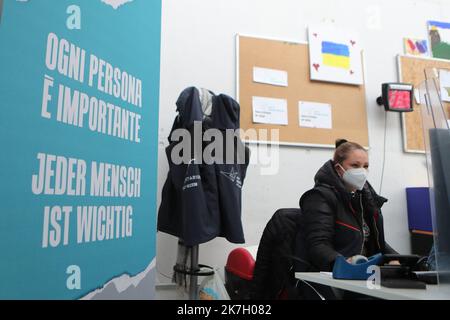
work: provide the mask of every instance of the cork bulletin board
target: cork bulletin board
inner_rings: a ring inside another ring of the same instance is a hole
[[[364,85],[359,86],[316,81],[310,81],[309,50],[307,43],[290,42],[239,35],[235,38],[237,42],[237,98],[241,107],[241,129],[279,129],[279,135],[280,145],[286,145],[320,147],[334,147],[335,139],[342,138],[357,142],[364,146],[369,147],[368,129]],[[263,97],[287,100],[288,120],[288,125],[278,125],[253,123],[252,105],[253,97]],[[299,122],[299,101],[324,103],[332,105],[332,129],[300,127]],[[253,67],[273,69],[286,71],[288,75],[288,86],[283,87],[253,82]],[[268,137],[260,137],[255,141],[243,136],[243,140],[250,142],[259,142],[271,143],[269,133]]]
[[[438,59],[407,56],[398,56],[398,61],[399,81],[413,84],[415,88],[419,88],[419,86],[425,79],[425,70],[430,68],[445,69],[450,69],[450,61]],[[421,106],[414,100],[414,112],[402,113],[402,121],[403,141],[404,151],[411,153],[425,153],[423,130],[421,116]],[[446,111],[448,119],[449,113],[450,103],[444,101],[444,110]]]

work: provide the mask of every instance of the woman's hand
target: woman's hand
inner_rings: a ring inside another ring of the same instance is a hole
[[[387,264],[390,265],[395,265],[393,266],[397,265],[401,265],[400,261],[398,260],[395,260],[391,261]]]

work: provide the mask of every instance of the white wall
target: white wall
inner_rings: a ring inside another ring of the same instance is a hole
[[[367,104],[370,144],[370,182],[379,190],[383,156],[384,112],[375,103],[382,82],[397,81],[396,55],[403,52],[402,38],[406,36],[426,38],[426,20],[448,20],[450,13],[449,0],[369,0],[317,0],[313,1],[299,0],[163,0],[161,72],[159,174],[159,198],[168,170],[164,149],[175,114],[175,101],[182,90],[189,86],[203,87],[235,97],[235,35],[239,33],[265,37],[306,41],[307,25],[311,23],[333,23],[338,26],[349,27],[358,31],[365,51]],[[277,175],[261,177],[258,166],[251,166],[244,184],[242,217],[247,245],[258,244],[265,225],[276,209],[284,207],[297,207],[300,195],[313,186],[313,177],[320,165],[332,157],[332,150],[282,147],[280,151],[280,169]],[[406,204],[405,187],[427,186],[427,178],[424,155],[404,154],[403,149],[400,116],[389,112],[387,119],[387,147],[385,175],[382,192],[389,200],[384,209],[386,238],[391,245],[401,252],[406,253],[410,251]],[[157,266],[160,282],[168,282],[176,258],[177,238],[158,232]],[[225,265],[228,253],[236,246],[218,238],[200,246],[200,262],[221,267]]]

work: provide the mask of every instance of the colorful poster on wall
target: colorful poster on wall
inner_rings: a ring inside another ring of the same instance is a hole
[[[429,56],[429,52],[428,47],[427,40],[418,39],[410,38],[404,38],[404,48],[405,54],[410,55],[426,57]]]
[[[434,58],[446,59],[450,59],[450,23],[444,22],[428,21],[428,28],[430,43],[431,51]]]
[[[345,30],[330,26],[309,26],[310,71],[312,80],[316,80],[358,85],[364,84],[361,49],[357,34],[351,31]]]
[[[161,0],[131,0],[4,0],[0,26],[0,144],[2,148],[0,159],[0,253],[0,299],[153,299],[154,293],[156,224],[157,152],[160,57]]]
[[[450,102],[450,70],[439,69],[439,79],[441,90],[441,97],[442,101]]]

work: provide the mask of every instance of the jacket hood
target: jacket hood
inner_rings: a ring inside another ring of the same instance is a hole
[[[225,94],[215,95],[212,91],[208,91],[212,94],[212,110],[210,116],[204,115],[202,107],[202,102],[200,99],[200,91],[195,87],[190,87],[183,90],[177,100],[176,104],[179,115],[177,126],[179,128],[189,128],[197,121],[203,122],[206,127],[210,128],[214,128],[222,130],[229,129],[239,129],[240,123],[240,106],[234,99]]]
[[[349,193],[346,188],[344,183],[335,170],[333,161],[329,160],[319,169],[314,178],[315,186],[324,185],[331,187],[337,191],[342,194],[347,194]]]
[[[187,128],[193,125],[194,121],[203,121],[203,113],[201,105],[200,97],[199,92],[195,87],[189,87],[182,91],[178,98],[176,103],[177,109],[176,109],[179,114],[179,125],[183,128]]]
[[[322,166],[316,174],[314,179],[315,183],[315,187],[322,185],[330,187],[338,192],[343,198],[343,199],[350,200],[351,196],[350,192],[347,189],[343,181],[339,176],[335,169],[333,160],[329,160]],[[367,181],[362,191],[364,197],[371,198],[375,203],[378,208],[381,208],[384,203],[388,201],[387,199],[378,195],[373,188],[369,182]]]

